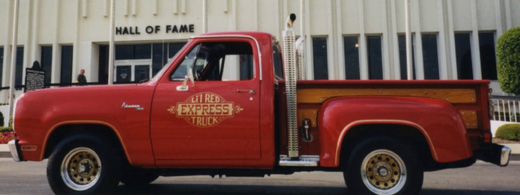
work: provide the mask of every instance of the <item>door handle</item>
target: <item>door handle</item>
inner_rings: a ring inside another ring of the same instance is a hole
[[[236,92],[239,93],[248,93],[252,95],[256,93],[255,92],[253,89],[237,89]]]

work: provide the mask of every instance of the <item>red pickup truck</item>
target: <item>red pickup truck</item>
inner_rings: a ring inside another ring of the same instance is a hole
[[[40,161],[48,158],[47,177],[54,193],[97,193],[112,190],[121,182],[127,185],[148,184],[160,176],[195,175],[262,176],[269,174],[289,174],[300,171],[343,171],[347,187],[356,193],[401,194],[418,193],[422,187],[423,172],[449,168],[471,166],[478,158],[504,167],[508,164],[510,149],[491,143],[489,96],[488,81],[357,81],[337,80],[333,81],[297,80],[293,61],[295,57],[290,41],[283,49],[287,52],[282,58],[281,47],[272,35],[259,32],[230,32],[226,33],[210,33],[192,37],[169,65],[164,67],[152,80],[139,84],[54,88],[28,92],[18,99],[15,109],[14,126],[17,138],[9,143],[13,158],[17,161]]]

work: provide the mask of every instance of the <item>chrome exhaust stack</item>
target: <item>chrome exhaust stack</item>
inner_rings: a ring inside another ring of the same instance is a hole
[[[293,24],[296,18],[296,14],[291,14],[287,19],[285,30],[282,33],[283,51],[285,70],[284,69],[285,78],[287,106],[288,148],[288,158],[295,158],[299,157],[298,131],[297,116],[297,93],[296,84],[298,77],[298,71],[296,65],[295,37],[293,29]]]

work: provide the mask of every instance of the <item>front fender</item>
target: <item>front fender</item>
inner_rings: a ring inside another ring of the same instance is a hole
[[[32,151],[22,150],[22,155],[25,160],[38,161],[44,159],[48,141],[55,130],[64,125],[99,125],[108,127],[118,138],[130,163],[137,166],[154,166],[154,161],[149,128],[150,121],[151,103],[154,87],[145,84],[137,85],[95,86],[46,89],[26,93],[23,97],[18,100],[15,118],[15,132],[17,133],[20,145],[34,146]]]
[[[325,102],[320,110],[318,121],[320,129],[321,155],[320,164],[325,167],[337,167],[339,164],[342,143],[349,130],[359,125],[373,124],[404,125],[412,127],[418,130],[422,134],[429,145],[432,157],[436,162],[451,162],[469,158],[473,155],[468,141],[464,124],[458,112],[452,105],[445,101],[435,99],[408,97],[341,97],[331,99]]]

